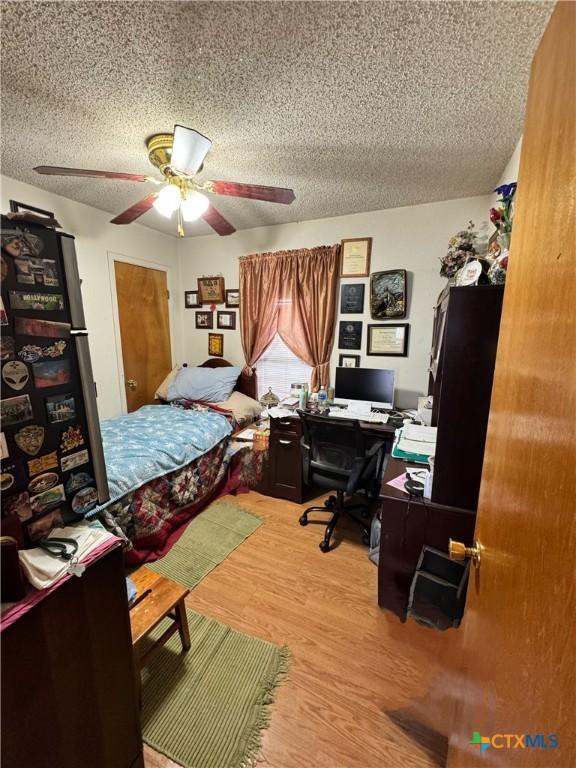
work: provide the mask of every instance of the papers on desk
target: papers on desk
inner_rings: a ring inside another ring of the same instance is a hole
[[[397,430],[391,456],[398,458],[419,463],[427,463],[429,457],[434,455],[435,451],[437,431],[437,427],[431,427],[408,424]]]
[[[294,416],[294,411],[289,409],[278,406],[274,406],[269,408],[260,415],[275,418],[284,418]]]
[[[251,428],[246,428],[238,433],[232,436],[234,440],[242,441],[247,442],[253,442],[254,436],[256,430]]]

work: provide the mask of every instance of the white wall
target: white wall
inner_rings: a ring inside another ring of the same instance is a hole
[[[171,295],[171,322],[173,333],[173,362],[181,360],[182,341],[180,333],[181,325],[180,315],[182,303],[181,297],[178,259],[176,253],[177,239],[137,224],[121,226],[109,224],[110,214],[6,177],[0,177],[0,199],[2,212],[9,212],[9,199],[54,211],[65,232],[75,236],[80,275],[82,279],[82,290],[92,361],[98,392],[98,405],[100,417],[105,418],[120,414],[122,410],[124,385],[119,374],[117,363],[117,350],[109,269],[108,252],[147,262],[168,266],[168,283]]]
[[[516,182],[518,178],[522,144],[522,136],[518,142],[514,151],[495,188],[503,184]],[[494,200],[495,202],[497,196],[495,194]]]
[[[181,265],[182,290],[196,290],[198,276],[223,274],[227,288],[239,288],[239,256],[254,253],[338,243],[342,238],[373,237],[370,272],[400,268],[408,270],[408,317],[400,321],[410,323],[409,353],[407,358],[366,356],[366,325],[371,322],[369,308],[369,279],[344,280],[344,282],[365,282],[365,311],[362,316],[344,315],[346,319],[363,319],[362,349],[349,354],[361,354],[361,365],[365,367],[383,367],[396,369],[397,398],[395,403],[400,407],[410,407],[416,403],[416,396],[426,392],[428,380],[427,366],[431,339],[433,309],[438,295],[447,281],[439,275],[439,258],[446,252],[448,240],[455,232],[466,227],[471,218],[479,229],[481,223],[487,221],[490,196],[449,201],[241,231],[227,237],[214,235],[179,241],[177,246]],[[196,365],[208,357],[207,344],[208,331],[194,330],[194,309],[186,309],[181,312],[184,360]],[[224,357],[236,364],[244,364],[237,318],[237,331],[217,331],[224,334]],[[338,360],[337,327],[331,361],[332,381]]]

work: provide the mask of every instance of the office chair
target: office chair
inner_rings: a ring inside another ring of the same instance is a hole
[[[332,512],[332,516],[326,527],[324,537],[319,546],[322,552],[329,551],[331,537],[341,515],[346,514],[363,529],[363,543],[368,544],[370,535],[367,523],[363,521],[353,513],[359,511],[365,518],[369,510],[369,504],[345,504],[345,494],[353,494],[361,489],[373,494],[377,490],[384,454],[384,441],[371,438],[362,430],[358,421],[309,414],[298,410],[303,426],[303,436],[301,442],[303,462],[304,482],[309,485],[316,485],[336,491],[336,495],[331,495],[322,506],[314,506],[306,509],[299,519],[300,525],[308,525],[308,514],[315,511]]]

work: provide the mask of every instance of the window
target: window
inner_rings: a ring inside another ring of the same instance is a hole
[[[262,397],[271,388],[273,393],[281,399],[289,395],[292,383],[310,382],[312,367],[300,360],[288,347],[277,333],[273,340],[256,364],[258,388],[258,398]]]

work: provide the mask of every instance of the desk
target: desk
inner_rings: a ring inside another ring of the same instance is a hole
[[[380,493],[380,506],[382,522],[378,574],[378,602],[380,606],[393,612],[405,622],[411,583],[422,548],[426,544],[447,553],[449,537],[471,545],[473,540],[476,511],[441,505],[420,497],[415,497],[386,484],[403,473],[408,465],[403,461],[390,457],[384,473]]]
[[[277,498],[282,498],[301,504],[304,500],[306,488],[303,482],[303,474],[300,442],[302,437],[302,425],[299,417],[295,414],[284,418],[270,419],[270,444],[268,450],[263,458],[260,478],[253,488],[259,492]],[[396,428],[391,425],[372,422],[360,422],[362,429],[371,437],[392,442]]]

